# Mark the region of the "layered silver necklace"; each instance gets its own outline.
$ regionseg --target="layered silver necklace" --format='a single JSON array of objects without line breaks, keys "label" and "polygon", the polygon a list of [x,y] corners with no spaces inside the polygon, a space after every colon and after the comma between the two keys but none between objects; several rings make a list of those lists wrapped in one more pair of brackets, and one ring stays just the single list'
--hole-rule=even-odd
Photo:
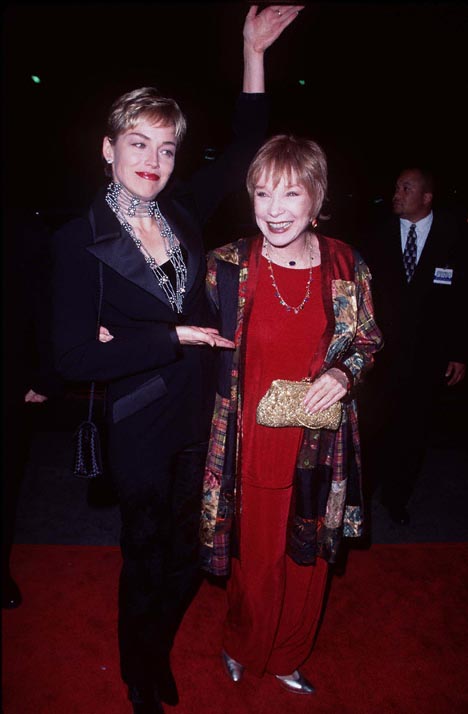
[{"label": "layered silver necklace", "polygon": [[[173,310],[180,314],[183,309],[183,302],[186,291],[187,277],[187,268],[181,250],[180,245],[167,221],[161,213],[157,201],[145,201],[133,195],[121,183],[111,182],[106,195],[106,202],[114,213],[122,226],[128,233],[137,247],[142,253],[146,262],[155,276],[160,287],[164,292]],[[174,269],[175,275],[175,286],[169,277],[146,248],[142,242],[137,236],[134,229],[128,221],[125,214],[129,217],[154,217],[163,241],[167,257]]]}]

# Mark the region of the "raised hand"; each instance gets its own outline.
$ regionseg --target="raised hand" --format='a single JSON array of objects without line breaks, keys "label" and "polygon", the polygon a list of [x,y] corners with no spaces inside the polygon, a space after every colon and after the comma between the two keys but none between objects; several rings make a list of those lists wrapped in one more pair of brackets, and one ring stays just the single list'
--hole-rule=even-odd
[{"label": "raised hand", "polygon": [[258,12],[258,5],[253,5],[250,9],[245,20],[243,32],[245,48],[261,53],[273,44],[287,26],[292,23],[304,6],[302,5],[271,5]]}]

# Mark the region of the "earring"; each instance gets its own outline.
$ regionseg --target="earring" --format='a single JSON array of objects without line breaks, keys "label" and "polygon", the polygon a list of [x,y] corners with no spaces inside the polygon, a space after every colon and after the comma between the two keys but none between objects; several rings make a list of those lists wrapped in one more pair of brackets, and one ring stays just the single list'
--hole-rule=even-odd
[{"label": "earring", "polygon": [[311,222],[312,228],[316,229],[315,228],[317,227],[318,223],[316,219],[314,218],[315,219],[311,219]]},{"label": "earring", "polygon": [[109,158],[106,160],[108,164],[112,164],[113,160],[110,158]]}]

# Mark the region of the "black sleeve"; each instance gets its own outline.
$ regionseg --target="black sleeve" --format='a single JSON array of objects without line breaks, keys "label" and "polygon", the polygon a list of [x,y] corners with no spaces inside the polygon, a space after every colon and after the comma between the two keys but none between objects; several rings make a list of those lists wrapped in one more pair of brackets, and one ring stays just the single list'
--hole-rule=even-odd
[{"label": "black sleeve", "polygon": [[9,251],[4,278],[5,298],[7,317],[5,324],[5,333],[8,337],[7,348],[4,353],[8,366],[9,383],[13,377],[18,386],[22,383],[24,393],[30,389],[41,395],[52,397],[61,391],[62,381],[55,371],[53,365],[51,325],[52,315],[51,288],[50,241],[51,231],[38,213],[26,212],[8,220],[8,239],[12,244],[13,251]]},{"label": "black sleeve", "polygon": [[31,388],[37,393],[50,397],[58,395],[63,390],[63,381],[54,368],[54,364],[52,344],[52,297],[51,278],[52,274],[50,244],[50,231],[44,224],[39,224],[35,234],[34,248],[29,252],[28,268],[27,272],[30,292],[34,335],[36,344],[37,358],[36,368],[32,373]]},{"label": "black sleeve", "polygon": [[[92,243],[91,227],[86,219],[79,219],[57,233],[53,238],[53,332],[56,370],[65,378],[74,381],[96,380],[104,382],[157,368],[177,360],[182,353],[174,325],[158,322],[150,323],[146,322],[106,343],[101,343],[97,338],[97,319],[99,288],[99,264],[96,258],[85,249]],[[104,269],[104,293],[105,297],[105,273]]]},{"label": "black sleeve", "polygon": [[262,93],[241,93],[236,102],[232,126],[233,130],[233,139],[219,158],[199,170],[189,179],[187,187],[194,197],[198,217],[201,223],[205,223],[225,196],[243,187],[249,165],[256,152],[264,140],[267,132],[269,111],[269,104],[267,96]]},{"label": "black sleeve", "polygon": [[451,323],[451,329],[447,330],[444,325],[444,332],[448,338],[447,351],[449,361],[459,362],[466,364],[468,360],[468,348],[466,308],[466,287],[468,279],[468,231],[466,223],[459,223],[452,251],[453,256],[454,276],[451,304],[448,310],[447,323]]}]

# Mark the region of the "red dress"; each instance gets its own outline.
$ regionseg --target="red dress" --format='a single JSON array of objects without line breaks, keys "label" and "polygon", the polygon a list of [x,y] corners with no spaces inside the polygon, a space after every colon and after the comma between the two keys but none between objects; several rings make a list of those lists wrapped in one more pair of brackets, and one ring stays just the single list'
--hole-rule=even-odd
[{"label": "red dress", "polygon": [[[326,563],[319,559],[316,566],[299,566],[285,555],[287,525],[295,464],[303,430],[295,427],[281,428],[262,427],[256,423],[256,406],[273,380],[279,378],[299,380],[308,375],[309,366],[326,325],[321,292],[320,267],[314,268],[309,300],[300,312],[287,311],[275,295],[266,259],[262,257],[246,340],[246,365],[243,394],[244,400],[242,413],[240,559],[233,559],[232,573],[228,585],[229,610],[225,627],[224,647],[228,654],[256,674],[261,675],[266,671],[283,675],[289,674],[308,657],[320,614],[327,570]],[[304,299],[310,269],[298,270],[273,265],[275,280],[282,297],[289,305],[298,306]]]}]

